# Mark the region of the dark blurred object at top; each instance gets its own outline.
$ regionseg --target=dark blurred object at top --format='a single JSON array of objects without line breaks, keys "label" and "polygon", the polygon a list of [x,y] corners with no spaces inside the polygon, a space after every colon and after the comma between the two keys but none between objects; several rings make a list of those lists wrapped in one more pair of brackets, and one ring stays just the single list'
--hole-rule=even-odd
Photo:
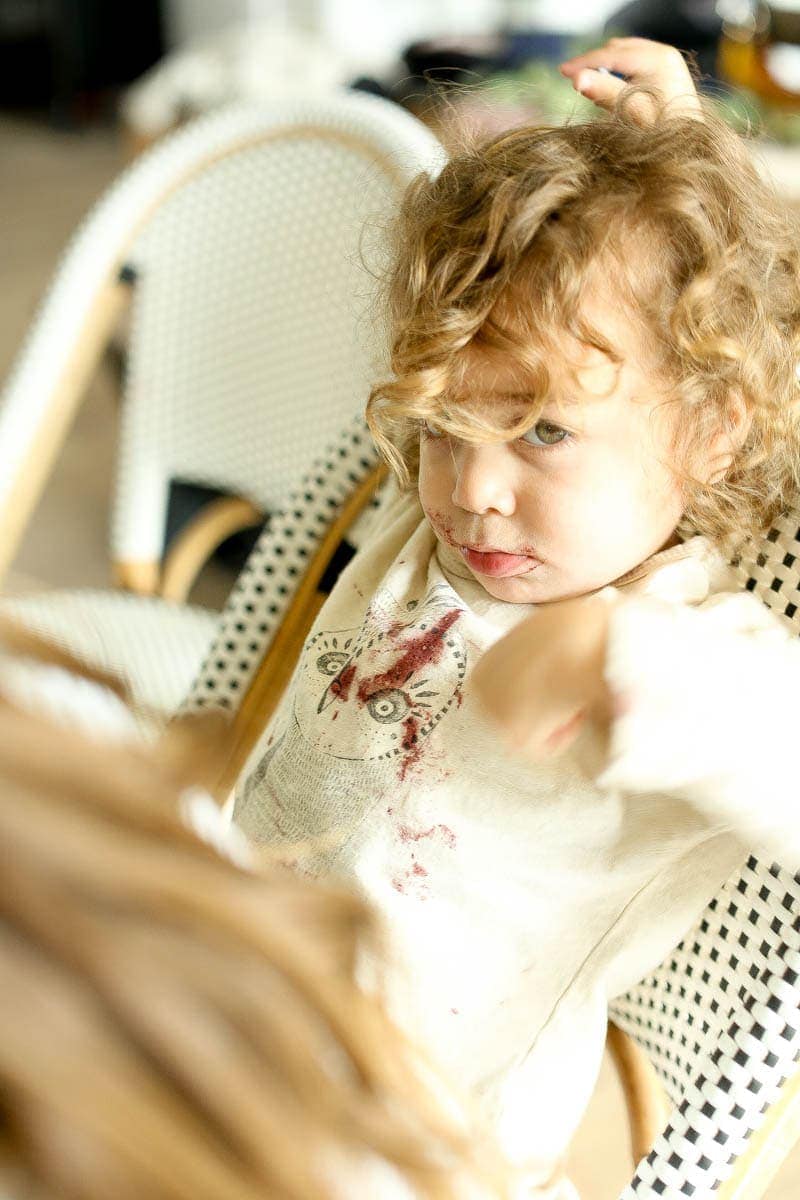
[{"label": "dark blurred object at top", "polygon": [[8,108],[32,107],[48,109],[55,122],[73,126],[107,111],[109,95],[114,96],[119,87],[133,80],[154,63],[163,52],[161,0],[28,0],[0,0],[0,106]]},{"label": "dark blurred object at top", "polygon": [[447,88],[475,85],[508,65],[508,48],[507,39],[488,35],[484,38],[464,38],[454,41],[439,39],[412,43],[403,53],[402,61],[406,71],[390,90],[392,98],[403,104],[420,100],[430,93],[438,93]]},{"label": "dark blurred object at top", "polygon": [[428,124],[449,150],[453,151],[477,134],[488,136],[535,117],[527,99],[520,105],[514,98],[506,99],[484,92],[483,85],[488,85],[516,66],[520,56],[517,40],[513,34],[505,32],[486,36],[454,39],[434,39],[413,43],[403,52],[401,73],[383,92]]},{"label": "dark blurred object at top", "polygon": [[633,36],[646,38],[672,45],[683,51],[692,53],[703,75],[715,75],[717,71],[717,49],[722,27],[722,19],[718,12],[718,0],[673,0],[672,4],[660,0],[633,0],[620,8],[607,19],[604,29],[605,36]]}]

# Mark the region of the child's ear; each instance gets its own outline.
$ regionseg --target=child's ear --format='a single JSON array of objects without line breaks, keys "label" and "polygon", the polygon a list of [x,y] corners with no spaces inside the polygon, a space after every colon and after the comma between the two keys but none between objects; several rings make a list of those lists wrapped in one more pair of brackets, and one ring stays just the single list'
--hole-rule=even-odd
[{"label": "child's ear", "polygon": [[727,405],[722,419],[723,423],[716,434],[710,438],[703,452],[702,477],[704,482],[710,484],[716,483],[723,478],[729,469],[737,452],[746,440],[752,421],[752,417],[742,396],[738,391],[732,391],[729,395]]}]

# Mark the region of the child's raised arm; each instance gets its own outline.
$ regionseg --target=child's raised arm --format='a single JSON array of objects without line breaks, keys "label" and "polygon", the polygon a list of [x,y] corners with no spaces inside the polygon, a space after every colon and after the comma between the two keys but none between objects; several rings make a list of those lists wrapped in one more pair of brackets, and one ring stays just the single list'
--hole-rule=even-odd
[{"label": "child's raised arm", "polygon": [[[563,62],[559,69],[572,83],[574,89],[604,109],[612,109],[623,90],[628,86],[641,86],[655,91],[673,115],[702,116],[702,110],[690,71],[681,53],[673,47],[641,38],[612,38],[604,46]],[[645,120],[650,115],[645,97],[636,100],[636,108]]]},{"label": "child's raised arm", "polygon": [[604,676],[610,617],[609,604],[601,597],[584,597],[542,606],[499,641],[476,663],[471,683],[510,746],[537,762],[564,751],[574,740],[586,720],[607,728],[610,712],[610,695]]},{"label": "child's raised arm", "polygon": [[701,810],[712,825],[736,833],[746,850],[764,851],[793,871],[800,868],[800,812],[794,748],[797,742],[797,694],[800,677],[800,641],[751,594],[731,592],[718,594],[697,607],[678,606],[649,596],[629,597],[607,604],[600,595],[541,608],[488,651],[473,673],[473,686],[503,735],[515,749],[537,761],[562,751],[575,739],[586,720],[600,724],[609,734],[608,762],[596,781],[600,786],[635,794],[671,794]]}]

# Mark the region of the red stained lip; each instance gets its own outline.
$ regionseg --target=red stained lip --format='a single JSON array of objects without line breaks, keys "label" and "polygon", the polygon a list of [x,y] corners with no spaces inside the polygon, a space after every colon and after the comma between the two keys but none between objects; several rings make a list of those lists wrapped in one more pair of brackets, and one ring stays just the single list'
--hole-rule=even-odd
[{"label": "red stained lip", "polygon": [[462,545],[459,549],[467,564],[475,573],[497,578],[527,574],[541,564],[541,560],[531,555],[514,554],[491,548],[478,548]]}]

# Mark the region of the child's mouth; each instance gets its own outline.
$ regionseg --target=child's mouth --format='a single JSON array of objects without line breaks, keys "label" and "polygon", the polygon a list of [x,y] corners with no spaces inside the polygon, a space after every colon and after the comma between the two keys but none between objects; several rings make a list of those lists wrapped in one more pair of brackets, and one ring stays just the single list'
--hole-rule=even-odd
[{"label": "child's mouth", "polygon": [[471,570],[478,574],[496,578],[514,576],[529,573],[541,564],[541,560],[532,556],[513,554],[493,549],[479,550],[466,546],[460,546],[459,550]]}]

